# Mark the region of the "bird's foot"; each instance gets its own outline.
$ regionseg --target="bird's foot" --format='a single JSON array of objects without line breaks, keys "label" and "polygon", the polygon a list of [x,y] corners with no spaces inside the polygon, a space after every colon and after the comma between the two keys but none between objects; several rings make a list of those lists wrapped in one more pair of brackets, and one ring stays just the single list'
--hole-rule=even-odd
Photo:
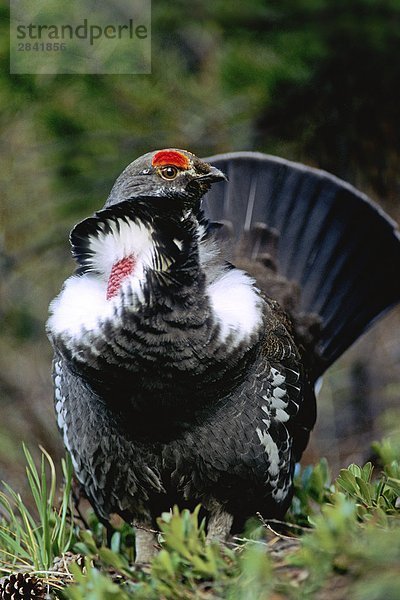
[{"label": "bird's foot", "polygon": [[157,541],[155,532],[141,525],[137,525],[135,528],[135,537],[136,535],[135,544],[135,564],[149,564],[157,552]]},{"label": "bird's foot", "polygon": [[223,542],[227,540],[229,536],[233,521],[233,516],[222,507],[217,501],[213,501],[208,508],[210,513],[207,530],[207,541],[210,542],[214,541]]}]

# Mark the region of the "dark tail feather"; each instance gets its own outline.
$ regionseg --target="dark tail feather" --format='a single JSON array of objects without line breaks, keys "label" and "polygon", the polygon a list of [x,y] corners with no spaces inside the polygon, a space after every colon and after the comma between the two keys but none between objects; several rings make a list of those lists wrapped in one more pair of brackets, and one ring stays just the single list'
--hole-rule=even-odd
[{"label": "dark tail feather", "polygon": [[395,223],[363,194],[345,182],[325,172],[278,158],[258,153],[245,152],[213,156],[205,160],[227,173],[229,184],[214,186],[204,199],[203,208],[208,219],[229,224],[229,230],[235,242],[248,247],[249,237],[253,239],[253,247],[247,251],[250,259],[261,258],[271,245],[271,237],[261,231],[271,231],[276,239],[278,270],[280,274],[299,285],[301,293],[299,310],[303,313],[319,315],[322,323],[321,337],[316,349],[319,364],[314,375],[319,375],[337,358],[380,316],[400,300],[400,235]]}]

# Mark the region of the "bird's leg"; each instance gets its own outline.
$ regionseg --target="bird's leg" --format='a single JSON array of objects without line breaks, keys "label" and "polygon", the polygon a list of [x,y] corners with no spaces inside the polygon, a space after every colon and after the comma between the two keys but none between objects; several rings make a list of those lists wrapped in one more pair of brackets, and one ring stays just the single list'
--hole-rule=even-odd
[{"label": "bird's leg", "polygon": [[208,521],[207,541],[226,541],[230,533],[233,520],[233,516],[228,512],[224,508],[219,502],[214,499],[208,503],[207,508],[210,515]]},{"label": "bird's leg", "polygon": [[147,525],[149,524],[137,523],[135,525],[135,563],[150,563],[157,552],[157,544],[156,533]]}]

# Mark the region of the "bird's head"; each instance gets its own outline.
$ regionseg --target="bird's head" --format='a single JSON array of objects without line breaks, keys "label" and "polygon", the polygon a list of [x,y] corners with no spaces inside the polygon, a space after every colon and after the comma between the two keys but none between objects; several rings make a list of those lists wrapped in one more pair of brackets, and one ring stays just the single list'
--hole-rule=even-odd
[{"label": "bird's head", "polygon": [[169,198],[183,201],[186,207],[195,206],[202,196],[209,190],[212,183],[228,179],[225,175],[218,169],[201,160],[193,154],[184,150],[171,148],[150,152],[138,158],[130,164],[126,168],[116,180],[105,206],[109,207],[122,201],[139,196],[143,196],[159,198]]},{"label": "bird's head", "polygon": [[167,274],[185,264],[187,268],[181,273],[187,273],[188,260],[196,254],[196,244],[202,235],[198,212],[201,198],[208,190],[212,183],[227,179],[222,172],[187,151],[174,149],[166,149],[148,153],[133,161],[121,174],[115,182],[104,208],[75,226],[70,235],[73,254],[79,265],[79,272],[91,273],[105,284],[105,298],[113,298],[120,292],[122,282],[130,278],[142,286],[148,286],[151,273],[166,281]]}]

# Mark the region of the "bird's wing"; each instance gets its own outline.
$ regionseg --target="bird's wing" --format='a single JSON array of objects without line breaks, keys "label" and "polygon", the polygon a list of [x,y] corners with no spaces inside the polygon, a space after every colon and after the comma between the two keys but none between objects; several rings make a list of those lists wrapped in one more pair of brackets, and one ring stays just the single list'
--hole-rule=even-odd
[{"label": "bird's wing", "polygon": [[[117,426],[103,402],[83,380],[71,370],[66,360],[56,351],[53,363],[54,395],[58,426],[62,434],[65,446],[70,454],[76,475],[86,494],[101,517],[107,519],[110,512],[117,512],[122,515],[127,514],[135,503],[134,499],[140,489],[141,502],[145,502],[148,498],[146,490],[158,493],[163,490],[157,468],[146,463],[146,455],[142,452],[140,456],[136,455],[135,447]],[[135,471],[131,467],[132,463],[137,465]]]}]

